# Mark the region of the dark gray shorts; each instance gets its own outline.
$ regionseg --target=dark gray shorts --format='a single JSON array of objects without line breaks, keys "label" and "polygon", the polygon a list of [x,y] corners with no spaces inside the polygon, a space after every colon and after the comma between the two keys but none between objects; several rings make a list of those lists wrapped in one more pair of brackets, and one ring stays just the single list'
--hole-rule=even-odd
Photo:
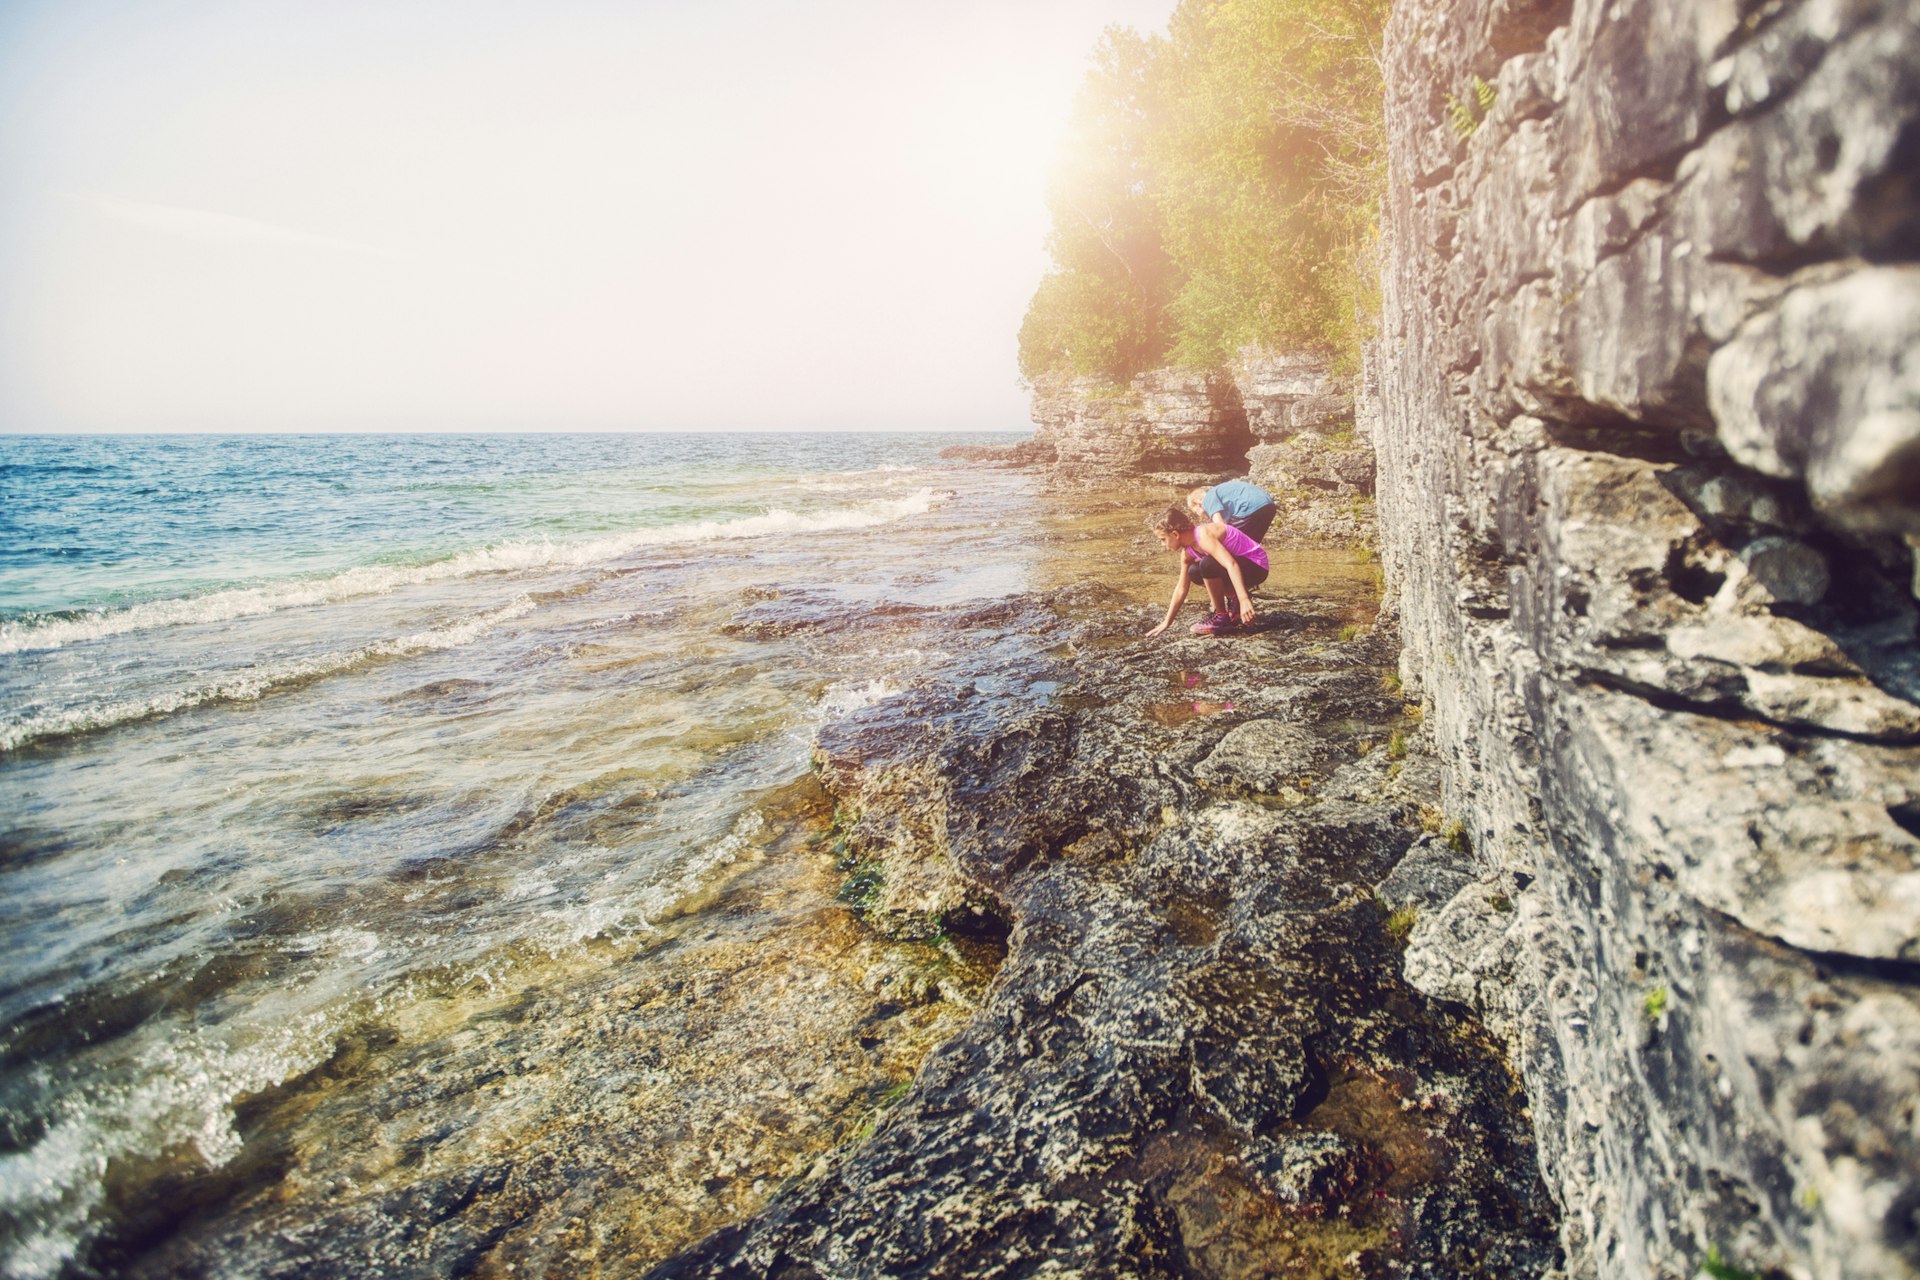
[{"label": "dark gray shorts", "polygon": [[1239,520],[1228,519],[1227,523],[1239,529],[1256,542],[1262,542],[1276,515],[1276,505],[1270,502],[1252,512]]},{"label": "dark gray shorts", "polygon": [[[1197,584],[1208,578],[1219,578],[1231,582],[1224,567],[1210,555],[1202,560],[1188,563],[1188,581]],[[1240,569],[1243,580],[1249,590],[1264,581],[1269,573],[1269,568],[1241,556],[1234,556],[1235,561]]]}]

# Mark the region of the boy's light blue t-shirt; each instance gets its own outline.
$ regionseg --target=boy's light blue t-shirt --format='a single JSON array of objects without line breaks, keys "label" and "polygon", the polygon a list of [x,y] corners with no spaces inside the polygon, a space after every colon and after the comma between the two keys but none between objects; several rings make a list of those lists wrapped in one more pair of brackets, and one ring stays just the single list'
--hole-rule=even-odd
[{"label": "boy's light blue t-shirt", "polygon": [[1233,480],[1214,486],[1202,498],[1203,509],[1209,517],[1224,511],[1229,521],[1243,519],[1259,509],[1272,503],[1273,499],[1267,491],[1247,481]]}]

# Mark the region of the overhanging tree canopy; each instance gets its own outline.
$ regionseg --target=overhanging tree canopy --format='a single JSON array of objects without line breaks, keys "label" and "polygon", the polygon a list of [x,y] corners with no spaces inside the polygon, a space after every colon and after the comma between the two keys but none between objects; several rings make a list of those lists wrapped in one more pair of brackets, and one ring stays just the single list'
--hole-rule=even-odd
[{"label": "overhanging tree canopy", "polygon": [[1020,368],[1029,379],[1050,372],[1096,374],[1117,381],[1160,363],[1216,367],[1244,345],[1320,350],[1332,355],[1354,352],[1368,327],[1373,289],[1372,249],[1385,164],[1379,48],[1389,0],[1181,0],[1163,40],[1110,28],[1097,51],[1048,194],[1055,227],[1048,246],[1056,267],[1042,280],[1021,329]]}]

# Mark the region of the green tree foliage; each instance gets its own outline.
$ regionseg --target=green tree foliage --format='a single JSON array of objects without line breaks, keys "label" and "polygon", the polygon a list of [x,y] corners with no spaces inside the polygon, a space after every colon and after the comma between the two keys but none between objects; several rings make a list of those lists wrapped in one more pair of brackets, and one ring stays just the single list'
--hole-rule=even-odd
[{"label": "green tree foliage", "polygon": [[1050,369],[1120,378],[1162,360],[1167,350],[1166,305],[1170,290],[1169,268],[1148,149],[1162,126],[1155,64],[1158,43],[1118,27],[1109,28],[1096,50],[1093,67],[1077,97],[1066,144],[1047,191],[1054,226],[1047,246],[1056,266],[1040,284],[1020,332],[1021,371],[1030,378]]},{"label": "green tree foliage", "polygon": [[1042,281],[1022,328],[1021,365],[1029,379],[1049,370],[1104,374],[1116,380],[1163,361],[1198,367],[1218,366],[1247,344],[1352,355],[1372,322],[1376,277],[1373,254],[1384,169],[1380,43],[1390,0],[1180,0],[1163,41],[1110,30],[1088,78],[1050,197],[1056,231],[1049,243],[1057,268]]}]

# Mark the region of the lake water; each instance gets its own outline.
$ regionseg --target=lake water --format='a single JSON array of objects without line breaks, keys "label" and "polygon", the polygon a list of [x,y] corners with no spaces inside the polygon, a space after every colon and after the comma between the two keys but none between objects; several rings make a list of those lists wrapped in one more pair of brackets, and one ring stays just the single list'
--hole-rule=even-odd
[{"label": "lake water", "polygon": [[[0,1267],[4,1275],[632,1274],[770,1196],[847,1140],[968,1012],[995,959],[957,944],[888,944],[836,905],[830,803],[809,780],[818,727],[956,660],[956,606],[1103,577],[1139,601],[1141,630],[1158,620],[1170,574],[1131,499],[1049,500],[1026,474],[941,460],[946,445],[1015,440],[1012,434],[557,435],[0,437]],[[1370,572],[1341,553],[1279,553],[1270,587]]]}]

